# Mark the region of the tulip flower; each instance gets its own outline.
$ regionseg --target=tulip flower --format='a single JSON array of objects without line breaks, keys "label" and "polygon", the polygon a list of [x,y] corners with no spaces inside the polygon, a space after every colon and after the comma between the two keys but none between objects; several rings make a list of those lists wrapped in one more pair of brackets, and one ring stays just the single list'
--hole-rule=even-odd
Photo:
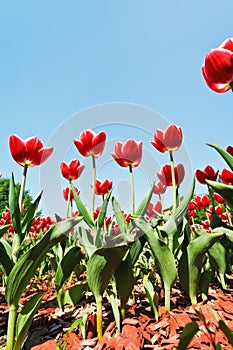
[{"label": "tulip flower", "polygon": [[[162,167],[161,171],[157,173],[158,176],[160,180],[164,185],[169,186],[173,186],[172,176],[172,172],[171,165],[167,164]],[[175,182],[176,186],[180,185],[184,178],[185,172],[184,166],[182,164],[178,164],[178,165],[174,167],[175,178]]]},{"label": "tulip flower", "polygon": [[197,180],[202,184],[206,184],[206,180],[209,180],[216,181],[219,171],[215,171],[210,165],[207,165],[203,171],[198,169],[195,173],[196,177]]},{"label": "tulip flower", "polygon": [[164,184],[160,181],[156,184],[155,183],[154,190],[154,194],[160,195],[165,193],[166,189],[166,185]]},{"label": "tulip flower", "polygon": [[45,148],[42,141],[36,136],[31,137],[24,140],[19,137],[20,136],[15,135],[11,135],[9,139],[9,146],[11,154],[14,160],[20,165],[24,167],[23,176],[20,190],[19,201],[19,207],[21,211],[23,207],[23,197],[25,189],[26,180],[26,176],[28,167],[39,166],[49,158],[53,151],[53,147]]},{"label": "tulip flower", "polygon": [[82,173],[85,167],[84,165],[81,165],[79,160],[71,160],[69,164],[62,162],[60,166],[61,172],[64,178],[70,181],[78,179]]},{"label": "tulip flower", "polygon": [[231,85],[233,81],[233,39],[229,38],[224,41],[217,49],[212,49],[206,56],[202,68],[202,72],[205,80],[210,89],[216,92],[221,93],[225,92],[231,89]]},{"label": "tulip flower", "polygon": [[9,145],[11,154],[14,160],[20,165],[24,167],[25,166],[29,167],[38,166],[47,160],[53,151],[53,147],[45,148],[41,140],[39,140],[36,136],[25,139],[27,140],[23,140],[16,135],[11,135],[9,139]]},{"label": "tulip flower", "polygon": [[95,193],[98,195],[104,195],[108,193],[108,192],[112,187],[112,181],[109,181],[107,178],[105,181],[101,182],[100,180],[96,179]]},{"label": "tulip flower", "polygon": [[97,134],[96,134],[91,130],[84,130],[80,135],[79,139],[74,139],[74,143],[78,150],[84,157],[88,157],[91,156],[96,158],[100,156],[103,152],[105,146],[106,140],[106,133],[102,131]]},{"label": "tulip flower", "polygon": [[216,201],[220,204],[225,204],[226,201],[225,200],[220,194],[216,193],[214,193],[213,196],[215,201]]},{"label": "tulip flower", "polygon": [[158,214],[161,214],[162,210],[162,205],[161,201],[157,201],[155,204],[151,203],[149,203],[146,213],[146,217],[148,221],[150,221],[154,218],[158,216]]},{"label": "tulip flower", "polygon": [[[63,195],[64,199],[68,202],[70,202],[74,201],[74,197],[72,189],[69,187],[67,187],[63,189]],[[75,185],[74,188],[76,192],[79,196],[80,193],[80,189],[79,191],[78,189]]]},{"label": "tulip flower", "polygon": [[233,156],[233,147],[232,146],[228,146],[226,149],[226,150],[229,154]]},{"label": "tulip flower", "polygon": [[231,184],[232,186],[233,182],[233,172],[227,169],[223,169],[221,174],[220,177],[223,183],[227,184]]},{"label": "tulip flower", "polygon": [[122,167],[129,167],[133,168],[138,166],[140,164],[142,157],[142,142],[137,142],[133,139],[129,139],[124,143],[120,142],[120,141],[115,144],[114,151],[112,154],[112,156],[117,163]]},{"label": "tulip flower", "polygon": [[194,200],[196,204],[196,206],[198,209],[202,209],[208,207],[209,207],[210,203],[210,200],[208,196],[206,195],[200,196],[196,195],[198,196],[195,196]]},{"label": "tulip flower", "polygon": [[158,151],[163,153],[172,151],[173,152],[179,149],[180,146],[182,142],[182,129],[178,127],[175,125],[169,125],[165,131],[158,129],[157,129],[154,134],[154,140],[151,140],[151,143]]},{"label": "tulip flower", "polygon": [[119,141],[115,144],[114,149],[114,153],[113,151],[112,156],[117,163],[122,167],[128,167],[130,172],[131,194],[132,213],[130,214],[134,215],[135,200],[134,185],[134,181],[132,168],[133,168],[137,167],[140,163],[142,158],[142,141],[138,142],[133,139],[128,139],[130,140],[127,140],[123,143]]},{"label": "tulip flower", "polygon": [[95,190],[96,179],[96,169],[95,158],[99,157],[103,152],[105,146],[106,140],[106,133],[102,131],[97,134],[96,134],[91,130],[87,130],[81,132],[79,140],[78,139],[74,139],[74,143],[78,150],[84,157],[88,157],[91,156],[92,158],[92,203],[91,207],[92,217],[94,220],[95,197],[96,188]]}]

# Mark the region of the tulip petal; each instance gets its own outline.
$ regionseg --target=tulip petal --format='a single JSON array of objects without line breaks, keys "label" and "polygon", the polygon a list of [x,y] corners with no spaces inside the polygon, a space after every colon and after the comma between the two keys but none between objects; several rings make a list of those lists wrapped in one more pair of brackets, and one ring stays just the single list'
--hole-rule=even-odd
[{"label": "tulip petal", "polygon": [[11,135],[9,139],[9,146],[11,154],[14,160],[21,165],[24,165],[25,158],[26,148],[25,142],[19,137],[16,135]]}]

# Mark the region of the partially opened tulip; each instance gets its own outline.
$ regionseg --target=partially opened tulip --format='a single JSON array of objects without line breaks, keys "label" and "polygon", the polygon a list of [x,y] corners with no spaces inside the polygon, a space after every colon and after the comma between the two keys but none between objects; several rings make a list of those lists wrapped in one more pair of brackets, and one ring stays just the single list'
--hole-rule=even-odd
[{"label": "partially opened tulip", "polygon": [[160,195],[165,193],[166,192],[166,188],[167,188],[165,184],[163,184],[160,180],[158,183],[154,185],[154,194]]},{"label": "partially opened tulip", "polygon": [[106,133],[102,131],[97,134],[91,130],[87,129],[89,130],[82,131],[82,132],[79,137],[79,139],[74,139],[74,143],[78,150],[84,157],[88,157],[91,156],[96,158],[100,156],[103,153],[106,141]]},{"label": "partially opened tulip", "polygon": [[[67,187],[63,189],[63,195],[64,199],[68,202],[70,202],[74,201],[74,197],[72,189],[69,187]],[[75,185],[74,188],[76,192],[79,196],[80,193],[80,189],[79,191],[78,189]]]},{"label": "partially opened tulip", "polygon": [[44,147],[43,142],[36,136],[30,137],[24,140],[19,137],[20,136],[15,135],[11,135],[9,139],[9,146],[11,154],[14,160],[20,165],[24,167],[22,182],[20,191],[19,200],[19,206],[22,211],[23,204],[23,197],[25,188],[26,180],[26,176],[28,167],[38,166],[45,162],[53,152],[53,147],[47,147],[49,148]]},{"label": "partially opened tulip", "polygon": [[112,181],[109,181],[107,178],[105,181],[101,182],[100,180],[96,179],[96,194],[99,195],[103,195],[103,196],[108,193],[108,192],[112,187]]},{"label": "partially opened tulip", "polygon": [[227,169],[223,169],[221,175],[220,173],[220,177],[223,183],[227,184],[231,184],[232,186],[233,182],[233,173],[232,171]]},{"label": "partially opened tulip", "polygon": [[216,92],[221,93],[225,92],[232,89],[233,75],[233,38],[229,38],[224,41],[218,48],[210,50],[207,54],[204,61],[202,68],[202,72],[205,80],[209,88]]},{"label": "partially opened tulip", "polygon": [[158,151],[163,153],[172,151],[172,152],[176,151],[180,148],[182,141],[182,129],[178,127],[175,125],[169,125],[165,131],[158,129],[157,129],[154,134],[154,138],[155,139],[151,140],[151,143]]},{"label": "partially opened tulip", "polygon": [[128,139],[130,140],[127,140],[123,143],[119,141],[115,144],[114,151],[112,154],[112,156],[117,163],[122,167],[128,167],[130,172],[131,192],[132,198],[131,202],[132,206],[132,213],[130,214],[134,215],[135,198],[134,187],[133,168],[138,167],[142,159],[142,141],[138,142],[133,139]]},{"label": "partially opened tulip", "polygon": [[[160,172],[157,173],[157,175],[161,182],[166,186],[173,186],[172,173],[172,169],[171,165],[167,164],[162,167]],[[183,165],[182,164],[178,164],[178,165],[174,167],[175,182],[176,186],[180,185],[184,178],[185,174],[185,170]]]},{"label": "partially opened tulip", "polygon": [[92,217],[94,219],[95,197],[96,188],[95,190],[96,183],[96,169],[95,158],[97,158],[103,153],[106,142],[106,133],[102,131],[97,134],[91,130],[88,129],[81,132],[79,139],[74,139],[74,143],[79,152],[85,157],[92,157],[92,203],[91,207]]},{"label": "partially opened tulip", "polygon": [[206,181],[207,180],[209,180],[216,181],[219,171],[215,171],[210,165],[207,165],[203,171],[199,169],[195,171],[196,179],[202,184],[207,184]]},{"label": "partially opened tulip", "polygon": [[64,178],[70,181],[78,179],[82,173],[85,167],[85,166],[80,164],[80,161],[76,159],[77,160],[71,160],[69,164],[62,162],[60,166],[61,172]]}]

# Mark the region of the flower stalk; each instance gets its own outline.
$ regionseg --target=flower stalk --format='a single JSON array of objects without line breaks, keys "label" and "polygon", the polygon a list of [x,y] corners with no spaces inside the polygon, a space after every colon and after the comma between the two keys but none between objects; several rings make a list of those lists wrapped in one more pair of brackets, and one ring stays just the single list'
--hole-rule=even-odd
[{"label": "flower stalk", "polygon": [[22,179],[20,190],[19,199],[19,206],[21,213],[23,209],[23,204],[24,194],[25,190],[26,180],[28,165],[26,164],[25,163],[24,167]]},{"label": "flower stalk", "polygon": [[135,195],[134,182],[134,178],[133,174],[132,165],[129,165],[130,177],[131,193],[131,214],[134,215],[135,211]]},{"label": "flower stalk", "polygon": [[94,220],[95,201],[96,184],[96,169],[95,156],[92,156],[92,194],[91,209],[92,219]]}]

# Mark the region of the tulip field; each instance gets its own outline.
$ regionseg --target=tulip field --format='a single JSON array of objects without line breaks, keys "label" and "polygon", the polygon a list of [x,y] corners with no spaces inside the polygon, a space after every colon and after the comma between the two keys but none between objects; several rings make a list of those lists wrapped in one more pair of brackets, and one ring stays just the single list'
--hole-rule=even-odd
[{"label": "tulip field", "polygon": [[[175,162],[175,155],[183,143],[183,132],[181,127],[171,124],[164,130],[156,129],[150,143],[151,151],[164,155],[164,164],[137,206],[135,202],[137,169],[143,160],[143,142],[134,138],[116,142],[110,155],[117,167],[123,168],[129,178],[130,188],[130,210],[125,213],[114,194],[114,182],[109,178],[100,179],[96,160],[104,153],[108,134],[103,130],[97,133],[90,129],[84,130],[72,141],[78,158],[57,165],[62,180],[67,181],[67,185],[60,193],[66,203],[66,211],[63,216],[44,216],[38,209],[43,192],[26,205],[27,180],[31,167],[38,167],[49,159],[53,152],[53,147],[45,147],[42,141],[36,136],[24,139],[13,133],[9,138],[9,147],[12,158],[22,169],[22,181],[18,192],[14,174],[9,178],[8,204],[0,214],[0,348],[8,350],[33,349],[114,349],[118,350],[149,349],[233,349],[233,225],[233,146],[229,145],[226,149],[216,144],[209,143],[205,146],[210,148],[225,161],[225,169],[215,169],[210,165],[195,171],[186,194],[180,195],[180,187],[186,176],[184,164]],[[202,69],[207,84],[212,90],[221,93],[232,88],[233,74],[232,56],[233,40],[228,38],[219,48],[211,50],[206,56]],[[88,158],[92,168],[91,183],[86,184],[91,192],[91,204],[89,210],[82,197],[82,189],[78,185],[78,178],[85,176],[86,169],[82,162],[82,158]],[[170,205],[164,206],[163,195],[169,188],[171,192]],[[205,186],[205,193],[196,194],[195,187],[196,181]],[[96,205],[98,195],[102,205]]]}]

